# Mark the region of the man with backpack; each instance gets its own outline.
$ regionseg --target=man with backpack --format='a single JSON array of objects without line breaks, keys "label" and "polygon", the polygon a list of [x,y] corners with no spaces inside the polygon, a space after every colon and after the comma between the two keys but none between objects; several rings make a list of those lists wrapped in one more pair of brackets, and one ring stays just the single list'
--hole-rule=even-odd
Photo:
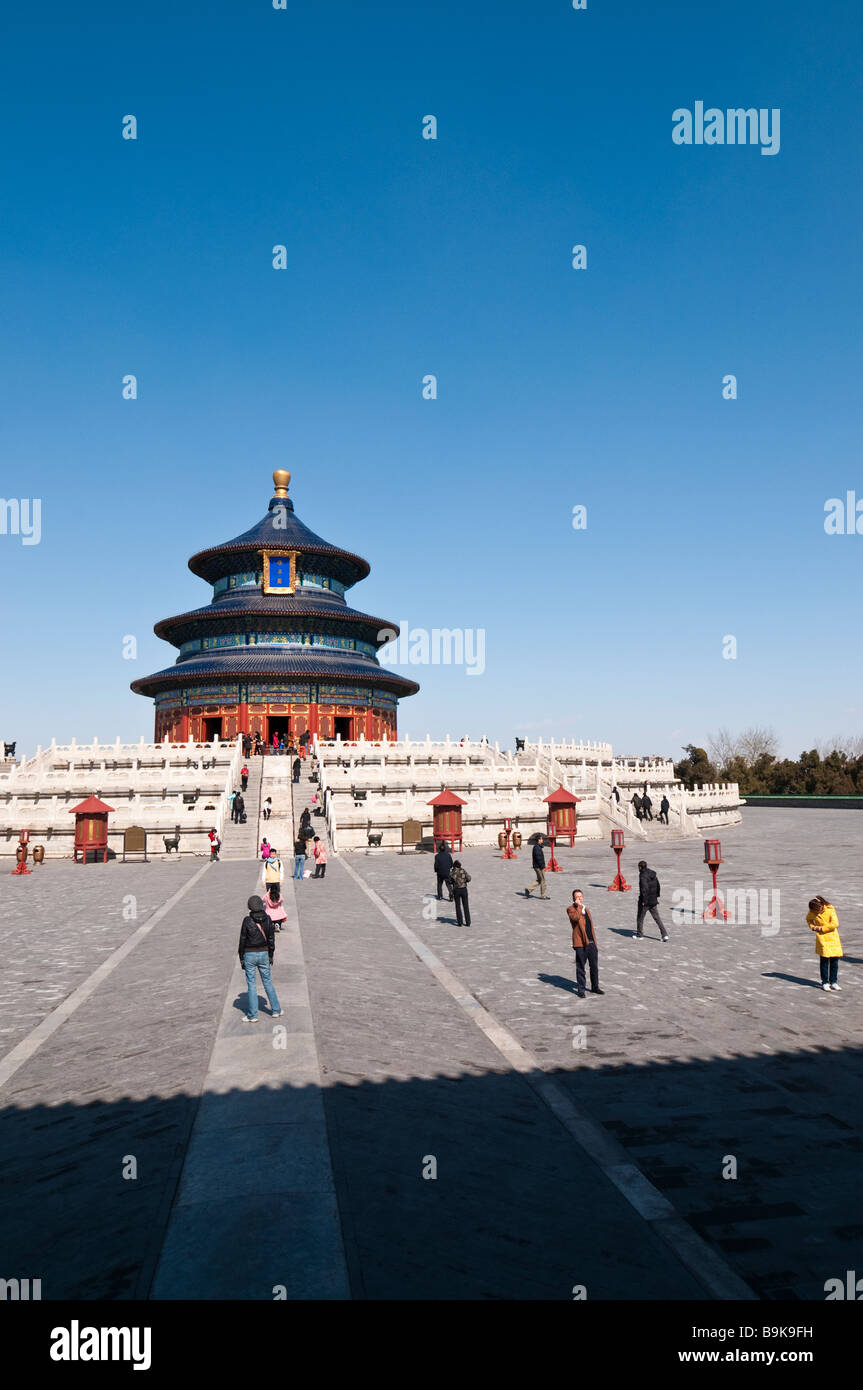
[{"label": "man with backpack", "polygon": [[238,792],[235,797],[233,805],[234,820],[238,823],[246,823],[245,801],[242,792]]},{"label": "man with backpack", "polygon": [[636,939],[644,939],[643,925],[645,914],[649,912],[659,927],[662,941],[667,942],[669,938],[658,911],[658,902],[660,895],[660,886],[658,878],[654,870],[648,868],[645,860],[638,863],[639,875],[639,893],[637,909]]},{"label": "man with backpack", "polygon": [[238,951],[241,966],[245,971],[248,993],[248,1011],[243,1021],[250,1024],[258,1022],[257,972],[260,972],[273,1017],[281,1017],[283,1012],[274,986],[271,979],[271,968],[275,947],[275,933],[274,924],[266,912],[261,897],[254,895],[248,899],[248,915],[244,917],[241,926]]},{"label": "man with backpack", "polygon": [[458,927],[464,925],[470,928],[471,922],[467,885],[471,881],[471,877],[462,865],[457,859],[453,864],[451,873],[452,895],[455,904]]}]

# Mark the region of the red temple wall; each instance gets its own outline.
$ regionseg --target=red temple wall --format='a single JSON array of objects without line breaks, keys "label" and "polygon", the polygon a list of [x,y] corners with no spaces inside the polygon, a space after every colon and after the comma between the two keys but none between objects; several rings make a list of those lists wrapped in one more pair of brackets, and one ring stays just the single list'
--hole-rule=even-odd
[{"label": "red temple wall", "polygon": [[397,738],[397,714],[395,710],[348,705],[267,702],[262,704],[248,705],[227,704],[201,705],[163,709],[156,713],[155,738],[158,743],[166,737],[172,742],[205,741],[205,719],[222,717],[222,739],[233,741],[239,733],[259,734],[267,742],[267,719],[272,718],[290,719],[291,736],[296,739],[306,731],[326,739],[335,738],[335,719],[352,718],[352,737],[376,740]]}]

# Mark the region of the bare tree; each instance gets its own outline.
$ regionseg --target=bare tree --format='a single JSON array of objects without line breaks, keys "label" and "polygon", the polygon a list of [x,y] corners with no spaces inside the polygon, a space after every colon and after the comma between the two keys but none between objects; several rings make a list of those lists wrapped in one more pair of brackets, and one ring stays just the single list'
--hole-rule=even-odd
[{"label": "bare tree", "polygon": [[748,766],[752,766],[759,758],[766,754],[775,756],[779,746],[779,740],[774,730],[766,726],[753,726],[741,732],[738,740],[739,752]]},{"label": "bare tree", "polygon": [[726,728],[721,727],[716,735],[708,734],[708,748],[711,760],[718,770],[725,770],[733,758],[741,755],[740,739],[732,735]]},{"label": "bare tree", "polygon": [[824,760],[834,751],[844,753],[849,760],[857,759],[863,755],[863,735],[854,734],[852,735],[835,735],[829,738],[819,740],[815,746],[820,758]]}]

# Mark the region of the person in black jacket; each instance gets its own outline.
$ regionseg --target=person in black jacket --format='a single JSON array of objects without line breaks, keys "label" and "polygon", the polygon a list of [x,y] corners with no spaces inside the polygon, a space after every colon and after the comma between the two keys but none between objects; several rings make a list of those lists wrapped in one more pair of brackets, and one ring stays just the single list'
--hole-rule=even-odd
[{"label": "person in black jacket", "polygon": [[538,835],[533,847],[532,856],[532,865],[537,881],[524,890],[525,896],[529,897],[534,888],[539,886],[541,891],[541,899],[545,900],[549,896],[546,891],[545,868],[545,856],[542,848],[543,842],[543,835]]},{"label": "person in black jacket", "polygon": [[442,841],[435,856],[434,863],[434,869],[437,879],[437,899],[442,901],[442,887],[446,886],[449,901],[454,901],[450,881],[450,874],[453,867],[453,861],[447,841]]},{"label": "person in black jacket", "polygon": [[642,800],[637,792],[632,795],[631,802],[635,810],[636,815],[639,820],[642,818]]},{"label": "person in black jacket", "polygon": [[652,800],[649,796],[646,790],[645,790],[642,797],[642,812],[643,818],[649,821],[653,821],[652,810]]},{"label": "person in black jacket", "polygon": [[301,770],[301,762],[298,756],[293,760],[292,769],[293,783],[299,783]]},{"label": "person in black jacket", "polygon": [[666,795],[663,795],[660,805],[659,822],[667,825],[669,824],[668,815],[670,808],[670,803]]},{"label": "person in black jacket", "polygon": [[260,972],[273,1017],[280,1017],[283,1012],[274,986],[271,979],[271,968],[275,947],[275,936],[274,923],[266,913],[262,899],[255,895],[248,899],[248,915],[244,917],[241,925],[238,952],[241,966],[245,971],[247,984],[249,1012],[243,1017],[246,1023],[256,1023],[258,1018],[257,970]]},{"label": "person in black jacket", "polygon": [[469,901],[467,885],[472,878],[457,859],[453,864],[451,877],[453,898],[456,906],[457,925],[470,927],[471,923]]},{"label": "person in black jacket", "polygon": [[636,939],[644,939],[643,926],[645,914],[649,912],[659,927],[662,941],[667,942],[669,938],[657,908],[660,892],[660,886],[658,878],[654,870],[648,868],[646,861],[639,861],[639,895],[637,909]]},{"label": "person in black jacket", "polygon": [[242,792],[238,791],[235,796],[233,807],[233,811],[235,814],[235,818],[238,823],[242,823],[245,812],[245,801]]}]

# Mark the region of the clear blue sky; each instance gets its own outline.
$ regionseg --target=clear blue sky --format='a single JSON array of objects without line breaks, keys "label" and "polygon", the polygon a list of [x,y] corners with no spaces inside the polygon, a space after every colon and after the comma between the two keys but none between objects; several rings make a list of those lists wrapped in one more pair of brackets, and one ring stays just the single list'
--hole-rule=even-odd
[{"label": "clear blue sky", "polygon": [[[152,738],[152,707],[127,684],[174,659],[152,623],[207,600],[210,591],[185,568],[190,553],[243,531],[265,512],[273,467],[290,467],[296,512],[315,531],[370,560],[372,575],[351,593],[357,607],[414,627],[485,628],[486,673],[477,678],[451,667],[405,668],[423,689],[400,707],[402,732],[607,738],[621,751],[669,752],[723,725],[773,724],[791,756],[823,736],[860,729],[863,696],[858,614],[863,536],[825,536],[824,501],[863,486],[860,446],[861,8],[850,0],[733,0],[720,6],[593,0],[579,13],[565,0],[372,5],[319,0],[273,11],[269,0],[71,5],[52,2],[6,14],[0,88],[3,217],[0,226],[0,496],[42,498],[42,543],[0,535],[0,727],[26,751],[55,737]],[[695,104],[781,108],[781,152],[767,158],[755,147],[674,145],[672,110]],[[588,245],[588,270],[570,268],[572,244]],[[139,400],[121,400],[123,374],[138,376]],[[438,375],[439,399],[421,399],[423,374]],[[438,118],[438,141],[421,140],[421,117]],[[138,117],[138,141],[121,139],[122,116]],[[288,270],[272,270],[273,244],[288,246]],[[739,399],[722,400],[724,374],[737,374]],[[572,507],[588,506],[588,530],[572,530]],[[122,659],[125,635],[138,637],[138,660]],[[722,659],[724,635],[737,636],[738,659]]]}]

